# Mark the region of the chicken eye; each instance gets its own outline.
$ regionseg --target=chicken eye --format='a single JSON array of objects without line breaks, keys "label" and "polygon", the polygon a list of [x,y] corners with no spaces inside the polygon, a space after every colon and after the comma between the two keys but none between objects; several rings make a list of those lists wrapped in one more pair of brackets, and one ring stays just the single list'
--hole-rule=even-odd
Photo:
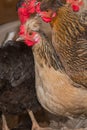
[{"label": "chicken eye", "polygon": [[49,12],[48,8],[46,11],[47,12]]},{"label": "chicken eye", "polygon": [[34,33],[30,32],[29,31],[29,35],[32,35]]}]

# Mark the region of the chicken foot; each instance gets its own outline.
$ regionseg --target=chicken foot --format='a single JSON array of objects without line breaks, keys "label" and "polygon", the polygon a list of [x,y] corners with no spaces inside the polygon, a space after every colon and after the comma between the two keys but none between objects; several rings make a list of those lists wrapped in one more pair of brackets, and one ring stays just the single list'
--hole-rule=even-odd
[{"label": "chicken foot", "polygon": [[2,130],[10,130],[7,125],[7,122],[4,114],[2,114]]},{"label": "chicken foot", "polygon": [[45,128],[40,127],[36,120],[32,111],[31,110],[27,110],[32,122],[32,129],[30,130],[55,130],[49,127],[45,127]]},{"label": "chicken foot", "polygon": [[78,128],[72,129],[66,127],[62,127],[61,129],[55,129],[48,127],[43,128],[39,126],[38,122],[36,120],[32,111],[31,110],[27,110],[32,122],[32,129],[30,130],[87,130],[87,128],[82,128],[76,129]]}]

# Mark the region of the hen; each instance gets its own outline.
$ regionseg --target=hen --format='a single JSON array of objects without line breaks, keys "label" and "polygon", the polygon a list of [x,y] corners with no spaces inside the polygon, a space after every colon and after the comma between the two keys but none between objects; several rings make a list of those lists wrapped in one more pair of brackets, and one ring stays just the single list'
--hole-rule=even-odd
[{"label": "hen", "polygon": [[54,50],[52,45],[44,34],[40,31],[38,26],[39,26],[36,18],[35,18],[27,21],[24,27],[24,36],[22,33],[22,37],[24,38],[27,45],[30,46],[32,45],[32,48],[34,56],[35,65],[36,83],[36,90],[38,99],[42,106],[48,111],[57,115],[67,116],[67,117],[71,116],[75,116],[86,115],[87,113],[87,90],[82,88],[77,88],[74,83],[65,72],[62,64],[59,57],[56,54],[55,50]]},{"label": "hen", "polygon": [[[58,8],[56,13],[57,13],[55,18],[51,19],[51,24],[50,22],[52,29],[52,43],[57,53],[61,60],[66,72],[71,79],[76,83],[77,83],[77,87],[81,86],[83,87],[87,87],[87,27],[81,20],[78,15],[71,10],[70,6],[66,4],[62,4],[60,0],[57,0],[57,3],[54,2],[54,5],[51,3],[50,7],[48,7],[48,12],[49,14],[50,10],[54,12],[53,8],[56,6],[58,6],[55,8]],[[40,13],[43,17],[45,16],[45,20],[46,18],[46,17],[44,14],[44,11]],[[46,9],[44,8],[46,7],[43,8],[43,5],[41,5],[41,8]],[[46,8],[47,11],[47,6]],[[48,15],[47,18],[48,20]],[[52,2],[51,0],[50,2]],[[50,15],[49,17],[51,17]]]}]

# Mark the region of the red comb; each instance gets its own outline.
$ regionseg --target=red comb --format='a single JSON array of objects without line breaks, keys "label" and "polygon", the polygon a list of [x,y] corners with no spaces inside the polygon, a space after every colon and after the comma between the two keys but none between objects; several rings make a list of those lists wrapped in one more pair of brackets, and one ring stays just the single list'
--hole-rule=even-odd
[{"label": "red comb", "polygon": [[27,10],[26,8],[22,7],[18,9],[18,13],[19,19],[22,24],[25,23],[30,16],[30,15]]},{"label": "red comb", "polygon": [[35,13],[36,0],[28,0],[27,6],[26,7],[28,11],[28,13],[32,14]]},{"label": "red comb", "polygon": [[36,0],[26,0],[28,1],[24,1],[22,4],[22,5],[18,10],[18,15],[21,23],[24,24],[30,16],[32,14],[35,12],[35,6]]}]

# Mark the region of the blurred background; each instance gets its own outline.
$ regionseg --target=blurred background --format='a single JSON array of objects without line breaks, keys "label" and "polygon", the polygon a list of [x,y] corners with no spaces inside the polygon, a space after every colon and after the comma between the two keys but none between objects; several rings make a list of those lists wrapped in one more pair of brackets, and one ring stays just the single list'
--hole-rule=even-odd
[{"label": "blurred background", "polygon": [[4,24],[5,23],[14,21],[18,19],[16,8],[16,5],[18,0],[0,0],[0,24]]}]

